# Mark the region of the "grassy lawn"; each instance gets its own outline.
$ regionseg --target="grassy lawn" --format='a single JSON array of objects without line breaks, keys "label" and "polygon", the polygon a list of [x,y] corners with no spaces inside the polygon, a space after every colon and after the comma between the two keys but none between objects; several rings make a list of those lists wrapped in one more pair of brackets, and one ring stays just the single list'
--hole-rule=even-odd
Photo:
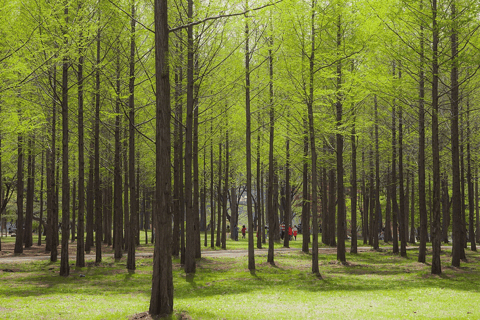
[{"label": "grassy lawn", "polygon": [[[318,278],[311,274],[311,256],[298,252],[276,254],[276,266],[265,264],[266,256],[256,257],[257,269],[255,273],[250,273],[247,268],[247,258],[204,258],[198,261],[197,274],[186,277],[178,262],[174,260],[175,314],[188,314],[194,319],[409,319],[417,318],[480,319],[480,270],[478,254],[467,250],[468,263],[462,263],[460,270],[449,267],[451,257],[448,251],[443,254],[444,273],[440,276],[430,276],[430,267],[416,262],[417,250],[408,251],[408,258],[401,258],[388,251],[363,253],[356,255],[347,254],[348,265],[337,264],[334,254],[320,256],[320,270],[322,277]],[[118,262],[106,258],[104,263],[98,266],[91,262],[83,269],[72,269],[70,278],[59,277],[59,264],[45,261],[22,263],[0,263],[0,302],[0,319],[124,319],[134,314],[148,310],[151,283],[152,259],[137,260],[137,271],[133,274],[127,273],[125,259]]]}]

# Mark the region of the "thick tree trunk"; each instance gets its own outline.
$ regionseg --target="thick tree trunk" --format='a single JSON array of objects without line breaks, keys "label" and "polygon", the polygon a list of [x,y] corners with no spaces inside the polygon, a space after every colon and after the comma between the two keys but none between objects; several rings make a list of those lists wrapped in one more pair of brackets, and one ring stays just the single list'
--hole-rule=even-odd
[{"label": "thick tree trunk", "polygon": [[156,175],[155,214],[158,216],[154,219],[157,233],[155,240],[154,262],[152,282],[152,290],[149,311],[151,315],[165,315],[173,313],[173,284],[171,250],[171,241],[172,237],[170,204],[171,176],[170,141],[170,91],[168,57],[168,0],[155,0],[154,4],[155,38],[156,110]]}]

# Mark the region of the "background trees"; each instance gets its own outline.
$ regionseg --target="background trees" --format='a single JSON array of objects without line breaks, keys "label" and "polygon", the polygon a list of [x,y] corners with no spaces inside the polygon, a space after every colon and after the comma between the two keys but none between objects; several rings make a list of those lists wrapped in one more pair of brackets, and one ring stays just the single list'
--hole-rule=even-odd
[{"label": "background trees", "polygon": [[[31,245],[31,231],[36,222],[45,228],[52,262],[56,260],[61,220],[62,250],[67,247],[71,212],[77,212],[77,266],[84,266],[84,252],[91,252],[95,235],[96,262],[102,262],[101,245],[114,245],[117,260],[128,251],[128,270],[135,270],[135,248],[140,242],[140,230],[155,227],[156,259],[155,284],[166,282],[168,287],[154,290],[163,293],[165,312],[171,309],[171,282],[158,272],[169,272],[172,267],[158,256],[179,256],[187,273],[195,273],[195,259],[200,257],[200,231],[210,228],[211,244],[226,247],[227,227],[234,238],[237,227],[245,224],[249,231],[250,270],[256,269],[253,255],[254,229],[258,232],[258,247],[262,244],[265,224],[269,226],[269,263],[274,263],[273,241],[279,241],[280,224],[301,226],[303,234],[312,233],[312,272],[318,273],[318,230],[325,244],[337,246],[339,260],[345,263],[345,241],[349,235],[353,239],[351,251],[356,252],[357,232],[376,249],[381,238],[393,244],[393,251],[405,257],[407,237],[420,239],[419,262],[426,262],[426,241],[434,242],[432,273],[440,273],[439,256],[440,234],[447,243],[452,232],[454,248],[451,265],[460,266],[467,239],[475,239],[478,211],[475,193],[477,158],[478,17],[479,6],[475,1],[463,0],[448,2],[436,0],[343,1],[213,2],[187,1],[185,6],[161,1],[10,1],[2,7],[0,51],[0,116],[2,120],[0,159],[1,200],[9,197],[7,190],[16,190],[0,217],[17,221],[17,252]],[[41,172],[45,164],[47,204],[34,195],[43,194]],[[23,201],[24,179],[27,183],[25,207]],[[309,236],[302,249],[309,252]],[[67,252],[62,252],[62,262],[68,261]],[[68,262],[61,273],[68,276]],[[45,153],[45,162],[37,160]]]}]

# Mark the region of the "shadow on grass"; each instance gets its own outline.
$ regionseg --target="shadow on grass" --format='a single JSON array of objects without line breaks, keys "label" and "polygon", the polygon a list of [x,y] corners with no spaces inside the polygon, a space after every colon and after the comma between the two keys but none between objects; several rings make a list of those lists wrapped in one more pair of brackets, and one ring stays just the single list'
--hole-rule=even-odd
[{"label": "shadow on grass", "polygon": [[[180,267],[176,267],[173,271],[175,295],[184,299],[223,295],[237,295],[262,290],[268,292],[283,292],[293,290],[308,292],[332,292],[340,290],[363,292],[372,291],[421,289],[438,288],[472,292],[480,291],[478,262],[480,258],[477,253],[467,252],[468,263],[462,263],[462,268],[450,268],[447,264],[448,256],[442,256],[443,274],[439,276],[430,276],[430,265],[416,262],[416,257],[412,255],[405,259],[387,252],[379,253],[347,254],[348,264],[344,265],[338,263],[330,264],[330,257],[321,256],[320,274],[316,275],[309,272],[309,256],[304,254],[288,254],[276,256],[276,264],[265,263],[257,264],[257,269],[253,271],[246,270],[247,257],[239,259],[201,259],[198,263],[199,268],[196,274],[185,275]],[[58,263],[42,262],[23,268],[27,271],[19,271],[14,275],[1,275],[0,280],[0,296],[16,296],[20,297],[59,294],[97,295],[100,293],[110,295],[139,294],[149,295],[151,284],[151,269],[138,271],[135,275],[130,273],[120,265],[90,266],[73,270],[70,277],[65,278],[58,275]],[[81,273],[87,277],[80,277]],[[52,273],[51,267],[55,268]]]}]

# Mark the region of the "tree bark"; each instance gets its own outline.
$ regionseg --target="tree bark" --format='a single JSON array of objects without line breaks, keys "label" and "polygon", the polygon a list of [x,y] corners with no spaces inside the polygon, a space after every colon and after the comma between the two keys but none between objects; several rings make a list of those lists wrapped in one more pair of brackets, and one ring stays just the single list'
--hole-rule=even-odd
[{"label": "tree bark", "polygon": [[136,269],[135,262],[136,241],[138,225],[138,221],[136,218],[138,212],[136,196],[137,198],[137,192],[135,176],[135,57],[136,41],[135,37],[136,27],[136,19],[135,21],[136,11],[134,2],[131,6],[130,41],[129,72],[129,98],[128,102],[129,118],[129,145],[128,160],[130,207],[130,218],[128,244],[127,268],[130,272]]},{"label": "tree bark", "polygon": [[[437,0],[432,0],[432,30],[433,34],[432,39],[432,120],[432,147],[433,169],[433,177],[434,181],[433,186],[433,204],[432,231],[432,259],[431,274],[441,274],[440,247],[441,243],[440,216],[440,175],[439,140],[439,131],[438,120],[439,110],[438,81],[439,83],[438,74],[439,69],[438,60],[439,28],[437,22]],[[454,153],[452,144],[452,158]],[[454,160],[451,164],[455,167]]]},{"label": "tree bark", "polygon": [[16,237],[15,242],[14,253],[17,254],[23,253],[23,242],[24,232],[23,228],[24,220],[23,206],[24,198],[24,182],[23,178],[24,162],[24,154],[23,137],[21,133],[18,134],[17,165],[17,220],[16,227],[17,225]]},{"label": "tree bark", "polygon": [[150,315],[167,315],[173,313],[173,283],[171,249],[171,241],[172,237],[171,226],[170,195],[171,185],[170,132],[170,92],[168,54],[168,0],[155,0],[154,5],[155,37],[155,61],[156,93],[156,177],[155,212],[156,216],[155,221],[157,234],[155,238],[154,264],[152,282],[152,290],[149,311]]}]

